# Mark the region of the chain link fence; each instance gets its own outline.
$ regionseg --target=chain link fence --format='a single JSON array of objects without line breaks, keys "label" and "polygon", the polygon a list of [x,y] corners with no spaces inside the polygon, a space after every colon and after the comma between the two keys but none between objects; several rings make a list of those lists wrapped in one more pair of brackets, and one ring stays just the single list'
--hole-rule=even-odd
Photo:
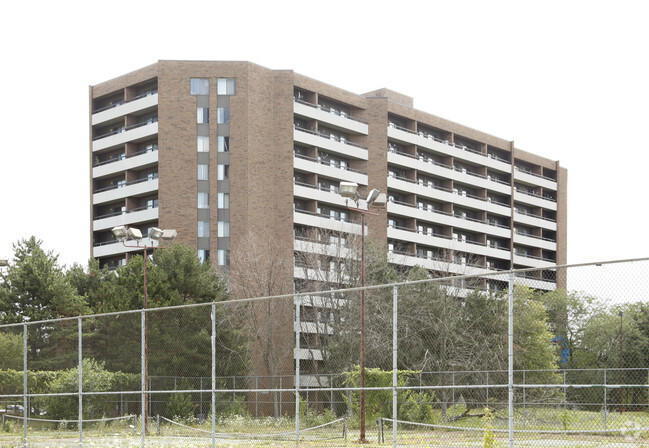
[{"label": "chain link fence", "polygon": [[386,446],[492,447],[497,446],[646,446],[649,442],[649,259],[487,273],[450,273],[431,279],[426,271],[411,270],[407,282],[387,285],[312,292],[286,296],[104,314],[0,326],[0,336],[6,342],[5,369],[0,371],[0,446],[217,446],[273,444],[277,446],[346,446],[361,439]]}]

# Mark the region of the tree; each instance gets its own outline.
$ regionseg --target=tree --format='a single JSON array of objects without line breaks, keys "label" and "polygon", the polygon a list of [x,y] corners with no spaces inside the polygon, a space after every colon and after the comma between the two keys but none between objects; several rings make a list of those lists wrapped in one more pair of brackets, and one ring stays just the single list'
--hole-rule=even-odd
[{"label": "tree", "polygon": [[12,333],[7,329],[0,332],[0,352],[2,355],[0,358],[0,370],[12,369],[17,370],[23,370],[23,346],[24,342],[22,334],[18,333]]},{"label": "tree", "polygon": [[[246,329],[254,341],[252,348],[252,373],[267,378],[269,389],[279,389],[279,376],[293,373],[292,363],[294,342],[292,329],[293,321],[293,299],[289,297],[273,300],[259,300],[238,308],[241,313],[245,317]],[[289,294],[293,292],[293,259],[281,256],[280,248],[272,238],[262,239],[251,232],[239,244],[246,249],[238,253],[237,268],[231,272],[231,282],[234,299],[244,299]],[[280,417],[279,400],[279,392],[273,391],[273,416]]]},{"label": "tree", "polygon": [[[42,241],[32,237],[14,244],[14,259],[3,276],[0,286],[0,323],[31,322],[62,317],[78,316],[85,313],[88,309],[84,300],[67,281],[63,269],[58,263],[58,255],[42,250]],[[74,366],[76,354],[76,322],[63,321],[55,323],[43,323],[28,325],[28,332],[30,369],[50,369]]]}]

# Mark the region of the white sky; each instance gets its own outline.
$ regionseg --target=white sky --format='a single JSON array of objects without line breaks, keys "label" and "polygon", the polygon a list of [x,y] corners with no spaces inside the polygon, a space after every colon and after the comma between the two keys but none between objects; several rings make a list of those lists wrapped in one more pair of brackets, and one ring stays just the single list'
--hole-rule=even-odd
[{"label": "white sky", "polygon": [[4,61],[0,76],[2,88],[0,170],[0,256],[13,256],[12,243],[33,234],[44,241],[45,248],[59,254],[62,264],[86,263],[89,251],[88,86],[164,59],[248,60],[273,69],[289,69],[359,94],[384,87],[413,96],[416,108],[515,142],[517,147],[561,162],[569,171],[568,261],[572,263],[649,256],[647,181],[649,169],[649,140],[646,131],[649,120],[649,2],[641,1],[428,1],[227,1],[44,1],[4,2],[0,32]]}]

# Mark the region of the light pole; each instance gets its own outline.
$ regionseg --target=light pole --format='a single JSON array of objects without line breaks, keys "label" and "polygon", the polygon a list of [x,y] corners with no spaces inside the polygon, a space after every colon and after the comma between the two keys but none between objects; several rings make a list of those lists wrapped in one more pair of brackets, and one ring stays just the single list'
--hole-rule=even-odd
[{"label": "light pole", "polygon": [[[367,442],[365,435],[365,288],[365,214],[378,215],[378,211],[374,212],[370,211],[368,207],[373,206],[378,208],[386,206],[386,195],[382,193],[377,189],[372,189],[369,194],[366,200],[366,208],[360,208],[360,196],[358,192],[358,184],[350,182],[340,182],[339,194],[346,198],[346,207],[350,210],[355,211],[361,214],[361,315],[360,368],[360,433],[359,442],[363,443]],[[355,202],[356,206],[352,207],[347,204],[349,199]]]},{"label": "light pole", "polygon": [[[144,250],[143,257],[143,284],[144,296],[143,309],[146,310],[148,306],[147,269],[147,249],[153,249],[159,246],[141,244],[143,236],[140,230],[135,228],[130,228],[126,226],[118,226],[111,229],[116,238],[121,241],[125,247],[134,248],[140,248]],[[143,356],[143,387],[144,395],[143,406],[144,434],[148,433],[148,343],[147,316],[145,310],[143,318],[144,345]],[[177,236],[177,230],[169,229],[162,230],[155,227],[150,230],[148,235],[149,239],[156,241],[162,240],[172,242]],[[125,243],[130,240],[134,240],[136,245],[129,245]]]}]

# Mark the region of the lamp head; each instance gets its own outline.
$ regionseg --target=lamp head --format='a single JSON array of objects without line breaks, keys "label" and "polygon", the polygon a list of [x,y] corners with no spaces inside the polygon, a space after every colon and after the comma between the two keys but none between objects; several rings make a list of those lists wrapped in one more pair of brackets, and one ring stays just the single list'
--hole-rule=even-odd
[{"label": "lamp head", "polygon": [[163,234],[163,230],[160,229],[156,227],[153,227],[149,232],[149,238],[150,238],[157,241],[158,240],[161,238]]},{"label": "lamp head", "polygon": [[341,181],[339,187],[339,194],[344,197],[356,201],[358,198],[358,184],[353,182],[349,182]]},{"label": "lamp head", "polygon": [[174,229],[166,229],[162,231],[162,233],[161,238],[166,241],[173,241],[177,236],[177,231]]},{"label": "lamp head", "polygon": [[125,226],[117,226],[112,228],[112,232],[118,240],[122,240],[127,238],[128,234],[128,228]]},{"label": "lamp head", "polygon": [[139,229],[135,228],[128,228],[127,234],[130,239],[141,240],[143,236],[142,237],[142,233]]},{"label": "lamp head", "polygon": [[368,206],[380,207],[384,207],[386,203],[386,195],[382,193],[377,189],[372,189],[369,194],[366,201]]}]

